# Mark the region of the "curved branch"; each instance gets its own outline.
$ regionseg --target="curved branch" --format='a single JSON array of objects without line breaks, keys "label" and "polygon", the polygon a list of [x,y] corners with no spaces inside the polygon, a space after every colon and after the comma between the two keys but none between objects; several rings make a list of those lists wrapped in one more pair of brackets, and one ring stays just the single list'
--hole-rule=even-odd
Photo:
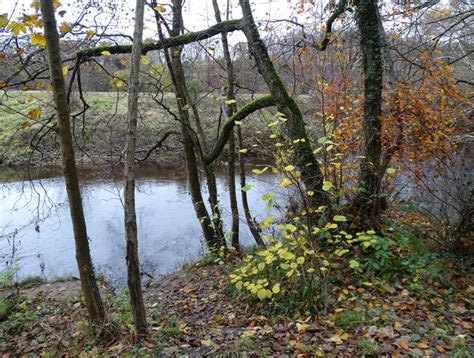
[{"label": "curved branch", "polygon": [[255,100],[247,104],[242,107],[233,115],[227,119],[223,126],[221,134],[217,140],[211,152],[206,155],[205,158],[206,163],[208,164],[212,162],[218,158],[229,138],[236,121],[240,121],[244,119],[251,114],[256,111],[264,108],[276,105],[276,101],[272,96],[268,95]]},{"label": "curved branch", "polygon": [[[240,18],[236,20],[230,20],[219,23],[212,26],[207,29],[195,32],[189,32],[185,34],[164,39],[163,41],[145,44],[142,49],[142,53],[145,54],[150,51],[179,46],[207,39],[223,32],[231,32],[242,29],[242,22]],[[101,56],[102,51],[107,51],[111,54],[118,54],[131,53],[132,45],[114,45],[112,46],[102,46],[80,50],[77,54],[87,57]]]},{"label": "curved branch", "polygon": [[347,0],[339,0],[338,4],[334,12],[328,19],[326,22],[326,29],[325,33],[324,38],[320,43],[316,44],[315,43],[315,48],[320,51],[324,51],[327,47],[329,43],[331,36],[333,23],[347,10]]},{"label": "curved branch", "polygon": [[137,160],[138,162],[142,162],[146,160],[152,153],[155,150],[161,147],[168,137],[172,135],[178,135],[182,134],[178,131],[173,130],[169,130],[165,132],[164,132],[160,139],[149,149],[143,158]]}]

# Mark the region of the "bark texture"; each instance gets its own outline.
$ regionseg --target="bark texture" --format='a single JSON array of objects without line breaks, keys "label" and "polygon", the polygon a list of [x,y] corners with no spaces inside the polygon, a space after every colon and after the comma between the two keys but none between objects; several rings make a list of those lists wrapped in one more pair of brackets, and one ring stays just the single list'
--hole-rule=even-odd
[{"label": "bark texture", "polygon": [[146,333],[147,329],[145,309],[141,286],[140,269],[138,251],[138,237],[136,216],[135,195],[135,163],[137,132],[138,106],[139,76],[141,57],[143,27],[144,7],[144,0],[136,0],[134,39],[129,80],[127,117],[128,125],[125,148],[124,185],[124,216],[125,222],[126,244],[127,280],[133,316],[138,339],[141,339]]},{"label": "bark texture", "polygon": [[[164,38],[156,43],[145,44],[142,49],[142,53],[145,54],[150,51],[165,49],[165,48],[178,47],[194,42],[204,40],[217,35],[224,31],[227,32],[231,32],[242,29],[242,23],[240,19],[235,20],[229,20],[212,26],[207,29],[195,32],[190,32],[180,35],[179,33],[169,38]],[[102,51],[108,51],[112,54],[118,54],[131,53],[132,49],[132,45],[113,45],[111,46],[102,46],[84,49],[78,52],[84,58],[101,56]]]},{"label": "bark texture", "polygon": [[326,192],[322,190],[323,176],[320,166],[312,150],[306,131],[305,125],[302,114],[297,104],[290,96],[285,86],[276,71],[267,49],[260,36],[252,14],[249,0],[239,0],[243,15],[243,31],[247,39],[249,49],[256,62],[258,69],[276,102],[277,109],[287,117],[288,133],[292,140],[301,139],[305,140],[295,144],[293,161],[295,166],[301,171],[303,181],[307,190],[311,190],[316,193],[312,198],[312,206],[326,205],[330,202]]},{"label": "bark texture", "polygon": [[383,41],[378,18],[377,0],[358,0],[356,4],[356,16],[360,38],[360,43],[362,54],[364,77],[364,114],[363,121],[364,143],[364,158],[361,164],[359,192],[356,202],[360,213],[364,216],[370,218],[375,218],[384,206],[380,196],[381,172],[381,156],[382,152],[381,129],[383,77],[384,68],[382,51],[383,47]]},{"label": "bark texture", "polygon": [[[173,85],[176,91],[176,97],[180,121],[180,124],[185,156],[188,179],[190,187],[191,197],[196,214],[202,228],[207,247],[211,251],[217,251],[223,243],[218,239],[208,212],[203,199],[202,195],[196,156],[189,115],[187,101],[184,72],[181,61],[181,57],[182,47],[174,47],[171,52],[168,48],[160,24],[161,20],[158,16],[156,19],[160,38],[164,52],[165,59]],[[181,11],[182,7],[181,0],[173,0],[173,22],[170,36],[179,36],[182,29],[182,20]]]},{"label": "bark texture", "polygon": [[92,322],[100,322],[105,320],[105,313],[95,276],[90,251],[77,172],[72,134],[70,123],[70,112],[62,69],[63,65],[60,54],[59,38],[52,0],[41,0],[41,10],[43,18],[45,39],[55,107],[61,150],[63,172],[65,180],[74,235],[76,256],[80,277],[82,291],[89,318]]},{"label": "bark texture", "polygon": [[[235,149],[236,151],[234,131],[232,128],[229,138],[228,145],[229,154],[228,163],[228,177],[229,193],[232,223],[231,226],[231,241],[232,247],[238,251],[240,251],[239,235],[239,213],[237,201],[235,178],[235,168],[236,160]],[[227,32],[222,32],[221,35],[225,64],[227,72],[226,109],[227,117],[231,118],[237,109],[235,101],[235,94],[234,87],[235,77],[234,70],[230,54],[227,36]],[[213,0],[213,6],[217,23],[222,23],[222,20],[217,0]]]}]

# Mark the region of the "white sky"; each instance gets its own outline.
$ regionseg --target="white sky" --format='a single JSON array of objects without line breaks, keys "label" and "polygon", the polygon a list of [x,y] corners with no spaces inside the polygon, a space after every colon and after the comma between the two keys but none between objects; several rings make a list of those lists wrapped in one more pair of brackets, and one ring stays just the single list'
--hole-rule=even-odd
[{"label": "white sky", "polygon": [[[295,18],[296,14],[296,4],[300,1],[296,0],[254,0],[251,2],[256,20],[270,20]],[[185,3],[184,22],[187,29],[192,30],[197,30],[206,28],[215,23],[215,19],[212,4],[212,0],[187,0]],[[31,13],[32,9],[30,8],[31,0],[1,0],[0,13],[8,13],[9,18],[15,8],[15,12],[13,19],[25,13]],[[83,7],[78,0],[61,0],[62,5],[59,10],[66,10],[66,14],[63,19],[58,18],[58,21],[74,21],[74,15]],[[231,0],[231,13],[230,18],[241,18],[241,13],[238,4],[238,0]],[[129,11],[132,12],[135,6],[135,0],[125,0],[125,6],[121,8],[122,14]],[[120,31],[125,33],[131,35],[133,31],[133,24],[127,24],[127,21],[122,21],[122,25],[126,25]],[[153,23],[149,23],[150,29],[146,30],[145,37],[154,35],[155,30]],[[219,0],[221,12],[225,10],[227,0]],[[94,0],[98,3],[106,4],[108,0]],[[148,9],[148,17],[152,16],[151,11]],[[165,4],[170,2],[166,0],[160,3]],[[93,14],[87,17],[91,19]],[[300,17],[299,20],[304,21]]]}]

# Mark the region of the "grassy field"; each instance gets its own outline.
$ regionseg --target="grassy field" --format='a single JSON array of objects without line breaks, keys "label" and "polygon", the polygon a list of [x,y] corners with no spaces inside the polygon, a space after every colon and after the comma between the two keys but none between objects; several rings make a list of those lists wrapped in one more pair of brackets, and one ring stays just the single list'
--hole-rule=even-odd
[{"label": "grassy field", "polygon": [[[51,93],[46,91],[7,91],[0,100],[0,163],[11,165],[23,164],[29,160],[33,163],[45,162],[52,163],[57,162],[59,146],[54,130],[54,110]],[[101,160],[118,161],[123,147],[126,130],[126,118],[127,96],[122,92],[86,92],[83,97],[89,108],[83,114],[83,103],[76,92],[72,94],[71,101],[71,111],[74,116],[72,123],[79,161]],[[138,157],[155,143],[161,132],[167,129],[179,129],[179,124],[169,112],[178,113],[174,94],[168,93],[162,98],[154,99],[151,93],[142,93],[139,100]],[[217,129],[226,119],[225,114],[220,109],[220,102],[216,99],[216,95],[211,94],[197,99],[198,108],[209,145],[211,147],[217,135]],[[261,144],[260,148],[265,148],[264,144],[268,137],[264,115],[255,114],[245,122],[251,122],[252,126],[242,124],[246,145]],[[170,138],[166,147],[151,156],[150,161],[166,162],[168,157],[174,159],[180,155],[180,142],[175,138]],[[252,99],[247,95],[240,95],[237,103],[241,105]],[[264,151],[255,146],[251,154],[264,155]],[[167,108],[160,105],[161,101]]]}]

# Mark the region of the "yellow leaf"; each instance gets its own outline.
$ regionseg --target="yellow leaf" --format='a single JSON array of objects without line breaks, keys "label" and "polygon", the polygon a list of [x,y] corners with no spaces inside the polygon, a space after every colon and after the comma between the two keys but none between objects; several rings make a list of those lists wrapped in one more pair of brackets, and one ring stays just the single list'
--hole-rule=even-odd
[{"label": "yellow leaf", "polygon": [[258,289],[257,296],[258,298],[262,300],[266,298],[267,296],[267,292],[266,292],[267,290],[263,288],[259,290]]},{"label": "yellow leaf", "polygon": [[101,52],[102,57],[103,56],[107,56],[105,57],[110,56],[111,56],[111,53],[109,51],[105,50]]},{"label": "yellow leaf", "polygon": [[69,71],[69,67],[66,65],[65,64],[62,68],[63,75],[67,75],[68,71]]},{"label": "yellow leaf", "polygon": [[141,58],[141,63],[144,65],[148,65],[150,62],[149,58],[145,55],[142,55]]},{"label": "yellow leaf", "polygon": [[289,165],[284,168],[284,170],[289,172],[294,170],[295,168],[294,166],[290,165]]},{"label": "yellow leaf", "polygon": [[39,107],[37,108],[31,109],[28,113],[29,116],[33,119],[37,119],[41,116],[41,112],[42,112],[40,108]]},{"label": "yellow leaf", "polygon": [[328,339],[326,340],[329,342],[336,343],[334,344],[339,345],[343,343],[343,342],[342,338],[338,335],[336,335],[338,334],[334,335]]},{"label": "yellow leaf", "polygon": [[60,29],[59,27],[61,33],[65,33],[70,31],[71,30],[71,26],[68,23],[64,22],[60,25]]},{"label": "yellow leaf", "polygon": [[86,32],[86,36],[87,40],[93,39],[92,38],[95,34],[96,33],[95,30],[89,30]]},{"label": "yellow leaf", "polygon": [[41,10],[40,9],[40,1],[38,0],[34,0],[31,4],[30,6],[36,10],[37,11]]},{"label": "yellow leaf", "polygon": [[114,82],[115,87],[120,88],[122,88],[124,86],[124,82],[123,81],[119,79],[115,79]]},{"label": "yellow leaf", "polygon": [[244,153],[244,154],[248,152],[248,149],[246,148],[242,148],[244,149],[240,149],[239,152],[240,153]]},{"label": "yellow leaf", "polygon": [[296,325],[298,332],[303,332],[307,331],[310,326],[310,325],[305,323],[301,323],[297,322]]},{"label": "yellow leaf", "polygon": [[7,25],[8,23],[8,14],[5,13],[5,14],[0,15],[0,27],[3,27]]},{"label": "yellow leaf", "polygon": [[213,342],[211,339],[206,339],[208,340],[201,340],[201,344],[206,347],[212,347],[214,343]]},{"label": "yellow leaf", "polygon": [[39,33],[36,33],[31,37],[30,42],[33,46],[34,46],[38,45],[44,48],[46,45],[45,40],[43,34]]},{"label": "yellow leaf", "polygon": [[272,287],[272,291],[274,294],[278,294],[281,291],[280,286],[280,285],[281,284],[277,283]]},{"label": "yellow leaf", "polygon": [[288,187],[294,184],[287,178],[283,178],[279,184],[278,185],[279,188],[283,188]]},{"label": "yellow leaf", "polygon": [[159,5],[155,7],[154,6],[154,10],[155,10],[162,13],[166,12],[166,8],[163,6]]},{"label": "yellow leaf", "polygon": [[19,23],[12,21],[8,24],[8,26],[7,28],[16,36],[18,36],[20,32],[22,32],[26,33],[27,29],[25,25],[23,23]]},{"label": "yellow leaf", "polygon": [[322,189],[325,191],[329,191],[333,186],[333,184],[329,181],[325,181],[324,180]]}]

